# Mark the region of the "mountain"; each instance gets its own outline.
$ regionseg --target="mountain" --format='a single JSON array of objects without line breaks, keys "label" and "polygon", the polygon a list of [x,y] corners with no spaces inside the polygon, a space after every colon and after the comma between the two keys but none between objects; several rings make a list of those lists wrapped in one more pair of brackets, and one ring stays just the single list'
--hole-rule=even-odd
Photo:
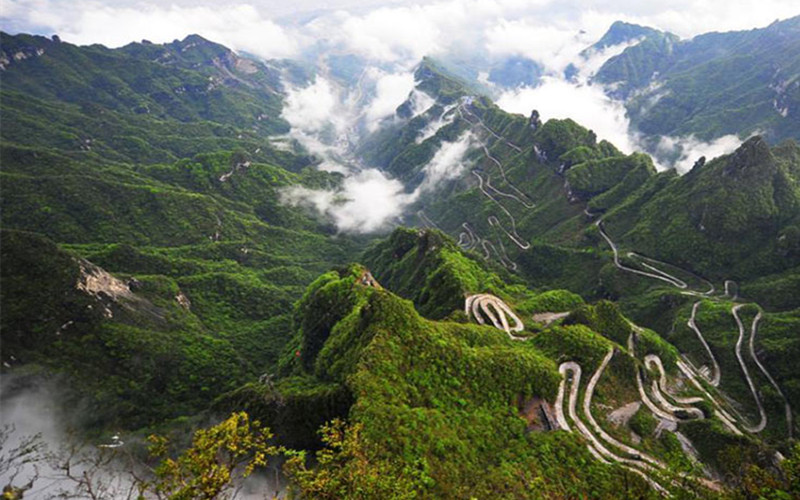
[{"label": "mountain", "polygon": [[625,100],[632,127],[644,134],[654,137],[665,135],[678,136],[693,135],[705,141],[729,134],[745,137],[758,133],[774,144],[786,138],[800,139],[800,115],[797,110],[800,103],[800,16],[781,21],[777,21],[765,28],[734,32],[702,34],[688,40],[680,40],[674,35],[650,29],[615,23],[598,44],[602,45],[641,36],[641,41],[608,60],[595,74],[594,81],[609,87],[612,96]]},{"label": "mountain", "polygon": [[[83,383],[72,384],[74,396],[93,409],[90,425],[135,428],[199,411],[218,395],[267,371],[276,361],[291,323],[291,305],[316,275],[345,260],[355,246],[349,237],[337,236],[328,224],[280,202],[280,191],[289,185],[336,186],[341,177],[316,171],[311,156],[277,148],[267,138],[288,129],[279,112],[281,105],[273,69],[238,57],[229,50],[195,36],[168,45],[134,44],[113,51],[100,46],[80,47],[42,37],[3,35],[3,50],[9,60],[3,71],[1,151],[2,162],[3,362],[9,366],[36,363],[65,372]],[[97,276],[116,276],[115,293],[81,288],[88,268]],[[109,315],[95,302],[110,300]]]},{"label": "mountain", "polygon": [[[602,277],[613,265],[598,258],[597,250],[609,250],[597,230],[597,219],[601,217],[605,228],[619,243],[649,257],[666,261],[720,283],[727,279],[740,281],[745,289],[749,280],[780,273],[794,274],[799,264],[794,242],[798,217],[797,146],[792,140],[771,148],[760,136],[747,141],[733,154],[708,161],[700,160],[690,173],[680,177],[673,171],[657,172],[649,156],[638,153],[624,155],[607,141],[598,141],[593,132],[570,120],[552,120],[541,124],[535,111],[529,119],[501,111],[488,98],[476,96],[442,70],[418,69],[418,90],[432,92],[438,99],[425,113],[386,129],[363,142],[362,157],[413,187],[425,183],[426,167],[437,152],[468,135],[473,139],[463,158],[463,173],[429,196],[421,195],[413,209],[425,225],[434,225],[459,240],[463,248],[473,249],[524,278],[529,285],[564,287],[591,297],[620,297],[613,282]],[[781,299],[772,291],[752,299],[799,305],[785,294]]]},{"label": "mountain", "polygon": [[[800,383],[793,365],[800,319],[800,149],[791,139],[775,145],[755,135],[731,154],[698,162],[689,173],[657,172],[649,155],[624,153],[575,121],[509,114],[438,62],[427,57],[415,68],[415,87],[393,116],[352,148],[353,162],[401,181],[411,202],[404,220],[415,227],[359,237],[342,234],[323,216],[284,202],[282,192],[296,186],[335,192],[349,179],[315,168],[322,160],[286,138],[281,79],[289,70],[302,79],[301,66],[253,61],[197,36],[161,46],[144,42],[117,49],[72,46],[56,39],[3,35],[1,158],[2,371],[28,383],[56,379],[69,406],[87,409],[83,430],[97,434],[120,430],[132,435],[244,409],[271,427],[282,445],[318,453],[316,461],[291,460],[287,474],[306,497],[527,497],[534,487],[541,496],[602,498],[763,493],[790,489],[779,462],[796,463]],[[620,56],[652,39],[684,45],[654,31],[618,23],[602,44],[643,39]],[[421,111],[413,104],[423,93],[430,105]]]}]

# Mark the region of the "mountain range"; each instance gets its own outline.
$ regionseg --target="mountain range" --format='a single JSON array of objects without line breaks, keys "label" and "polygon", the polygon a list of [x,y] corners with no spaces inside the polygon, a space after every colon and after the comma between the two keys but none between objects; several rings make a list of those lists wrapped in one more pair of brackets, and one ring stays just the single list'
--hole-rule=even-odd
[{"label": "mountain range", "polygon": [[[691,134],[707,139],[733,133],[744,139],[734,153],[697,160],[690,172],[658,171],[650,155],[625,152],[574,121],[508,114],[451,62],[425,58],[415,68],[413,90],[377,128],[352,125],[344,136],[321,130],[316,151],[297,137],[285,112],[291,91],[322,76],[300,62],[256,60],[194,35],[169,44],[135,43],[116,49],[75,46],[52,37],[1,34],[0,148],[2,192],[0,249],[3,397],[8,402],[34,385],[54,384],[83,434],[97,438],[120,432],[133,442],[155,427],[175,432],[215,415],[243,410],[267,423],[286,447],[321,451],[316,466],[288,472],[297,493],[310,497],[412,498],[529,497],[655,498],[665,494],[711,497],[790,496],[797,492],[799,378],[792,359],[800,350],[800,160],[798,17],[752,31],[703,35],[687,41],[653,29],[617,22],[587,53],[623,43],[628,47],[604,63],[592,79],[625,104],[636,128],[649,137]],[[333,206],[345,204],[351,171],[323,168],[332,149],[336,160],[361,172],[371,168],[399,184],[406,199],[400,226],[369,234],[342,232],[326,214],[287,200],[287,192],[330,193]],[[347,87],[361,63],[343,58],[326,76]],[[318,429],[332,421],[350,448],[319,441]],[[508,61],[504,73],[539,71],[524,61]]]}]

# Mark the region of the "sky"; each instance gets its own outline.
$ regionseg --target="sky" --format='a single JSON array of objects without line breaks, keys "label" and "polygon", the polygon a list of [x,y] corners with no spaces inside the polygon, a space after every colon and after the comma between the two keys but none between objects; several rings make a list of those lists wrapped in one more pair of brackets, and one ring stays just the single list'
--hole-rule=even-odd
[{"label": "sky", "polygon": [[704,32],[762,27],[777,19],[791,17],[800,13],[796,0],[678,0],[662,1],[612,0],[594,2],[582,0],[456,0],[403,2],[340,0],[249,0],[222,2],[207,0],[136,1],[130,0],[0,0],[0,26],[11,33],[26,32],[48,35],[57,34],[64,40],[79,44],[101,43],[113,47],[144,39],[159,43],[197,33],[239,50],[246,50],[265,57],[289,57],[323,37],[336,39],[353,50],[383,59],[422,55],[454,47],[467,41],[480,43],[493,52],[527,52],[535,50],[552,54],[562,42],[562,32],[583,30],[590,36],[599,36],[615,19],[649,25],[688,37]]},{"label": "sky", "polygon": [[[517,55],[537,61],[545,71],[539,85],[493,89],[496,102],[507,111],[527,115],[536,108],[543,119],[572,118],[627,153],[642,149],[640,138],[630,127],[623,102],[612,100],[600,86],[590,84],[590,76],[610,57],[622,51],[626,46],[611,47],[586,59],[578,54],[600,38],[616,19],[654,27],[687,38],[711,31],[753,29],[800,14],[797,0],[673,0],[667,1],[619,0],[438,0],[409,2],[338,0],[248,0],[224,2],[205,0],[138,1],[126,0],[0,0],[0,29],[13,33],[57,34],[65,41],[78,44],[100,43],[113,48],[143,39],[162,44],[195,33],[234,49],[263,58],[302,58],[317,62],[321,53],[357,54],[368,62],[356,89],[343,87],[320,66],[315,80],[302,87],[288,86],[283,116],[292,126],[291,136],[321,158],[320,169],[341,172],[347,177],[339,192],[300,190],[285,193],[285,202],[309,205],[334,221],[342,231],[367,232],[384,229],[397,221],[423,190],[427,190],[463,171],[463,159],[474,138],[466,137],[442,145],[438,154],[424,170],[426,180],[414,192],[378,170],[340,161],[345,154],[340,138],[348,138],[356,123],[371,133],[389,121],[398,105],[412,95],[415,113],[423,113],[433,100],[414,89],[413,69],[423,56],[475,56],[490,62]],[[707,142],[690,137],[662,137],[657,150],[679,158],[674,164],[656,166],[687,171],[699,156],[713,157],[734,150],[741,138],[726,135]],[[454,116],[442,115],[418,140],[428,137]],[[563,71],[571,63],[579,67],[578,79],[565,81]]]}]

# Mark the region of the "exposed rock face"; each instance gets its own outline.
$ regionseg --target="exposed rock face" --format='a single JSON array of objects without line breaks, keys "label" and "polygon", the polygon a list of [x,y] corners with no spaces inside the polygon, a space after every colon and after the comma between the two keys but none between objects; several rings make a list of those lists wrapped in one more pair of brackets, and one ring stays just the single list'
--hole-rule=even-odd
[{"label": "exposed rock face", "polygon": [[24,48],[14,51],[13,50],[0,52],[0,70],[6,70],[12,63],[22,61],[26,59],[38,57],[44,54],[45,50],[39,47],[24,47]]},{"label": "exposed rock face", "polygon": [[529,120],[529,124],[530,128],[534,131],[538,130],[538,129],[542,124],[538,110],[532,110]]},{"label": "exposed rock face", "polygon": [[109,273],[101,268],[84,260],[79,261],[80,269],[80,274],[76,286],[80,290],[100,298],[104,295],[116,300],[123,298],[133,298],[133,295],[128,285],[124,282],[114,277]]},{"label": "exposed rock face", "polygon": [[76,285],[77,289],[95,297],[104,307],[103,313],[106,318],[113,318],[113,313],[107,301],[119,302],[122,299],[132,299],[135,297],[126,283],[114,277],[109,273],[101,268],[85,260],[79,260],[80,273]]},{"label": "exposed rock face", "polygon": [[771,179],[774,174],[777,167],[769,146],[761,136],[753,136],[741,145],[730,157],[727,164],[722,171],[722,176],[730,176],[734,178],[753,178],[754,175],[764,179]]},{"label": "exposed rock face", "polygon": [[179,292],[177,296],[175,298],[176,300],[184,309],[189,310],[191,309],[191,302],[189,299],[183,292]]},{"label": "exposed rock face", "polygon": [[[143,285],[135,278],[125,281],[118,279],[100,267],[84,259],[76,259],[80,270],[75,285],[76,289],[94,298],[103,315],[107,319],[122,319],[114,313],[124,312],[123,317],[137,316],[145,317],[152,321],[163,322],[163,312],[148,300],[136,294],[133,290],[141,289]],[[184,302],[177,297],[176,298],[181,305],[188,309],[191,305],[188,299],[184,296]]]}]

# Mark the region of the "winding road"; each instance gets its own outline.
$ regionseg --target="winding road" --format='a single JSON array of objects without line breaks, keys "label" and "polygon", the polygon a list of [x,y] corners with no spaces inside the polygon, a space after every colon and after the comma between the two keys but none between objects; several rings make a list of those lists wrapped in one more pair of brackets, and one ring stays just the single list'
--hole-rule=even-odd
[{"label": "winding road", "polygon": [[[506,229],[494,215],[487,217],[487,221],[491,227],[499,227],[504,234],[518,247],[522,250],[530,249],[530,244],[521,237],[517,231],[517,225],[516,220],[512,213],[499,201],[497,197],[510,199],[520,204],[527,209],[535,208],[535,204],[531,201],[529,196],[516,187],[507,177],[505,168],[500,160],[492,155],[486,143],[478,136],[477,140],[486,159],[497,168],[503,181],[514,192],[504,192],[491,184],[491,175],[476,168],[471,171],[478,180],[478,185],[480,192],[498,206],[509,219],[511,230]],[[472,127],[480,127],[495,139],[501,142],[519,154],[523,150],[497,133],[485,124],[481,118],[468,109],[474,98],[466,95],[459,102],[456,109],[458,116]],[[499,253],[491,242],[476,238],[471,230],[467,229],[467,233],[459,233],[459,245],[467,249],[476,247],[479,243],[484,248],[484,256],[487,260],[492,256],[488,248],[490,245],[494,249],[502,265],[511,270],[515,270],[519,267],[506,253],[504,245],[498,241],[503,251]]]},{"label": "winding road", "polygon": [[[590,452],[599,460],[605,463],[615,462],[626,469],[639,475],[652,487],[663,495],[668,496],[669,492],[652,478],[647,472],[651,473],[656,471],[655,467],[641,460],[623,457],[609,450],[589,429],[578,416],[576,408],[581,377],[581,367],[577,363],[571,361],[562,363],[559,367],[559,371],[563,377],[558,390],[556,401],[556,417],[561,427],[571,433],[571,431],[563,412],[563,404],[567,381],[568,373],[572,374],[568,405],[567,405],[569,417],[577,428],[579,432],[588,442],[587,446]],[[638,451],[634,450],[635,456],[641,456]],[[584,399],[584,408],[587,403]]]},{"label": "winding road", "polygon": [[761,318],[761,311],[759,311],[752,324],[749,342],[749,349],[751,357],[768,380],[781,397],[784,403],[788,434],[789,439],[791,439],[793,434],[792,425],[792,411],[790,406],[786,397],[773,377],[769,373],[758,358],[755,352],[754,344],[757,331],[757,326]]},{"label": "winding road", "polygon": [[472,125],[475,125],[476,123],[468,119],[464,115],[465,112],[473,117],[477,120],[477,125],[479,125],[495,138],[517,152],[522,152],[521,148],[507,140],[505,137],[501,136],[485,124],[481,118],[468,109],[469,103],[470,105],[473,99],[469,96],[464,98],[459,102],[458,111],[461,118]]},{"label": "winding road", "polygon": [[[652,487],[664,496],[670,496],[668,491],[659,481],[667,481],[672,486],[681,487],[673,481],[660,476],[658,482],[653,475],[669,471],[668,465],[654,457],[619,441],[607,433],[597,422],[592,414],[591,404],[595,388],[607,366],[615,353],[615,349],[611,347],[587,385],[583,401],[583,413],[590,426],[588,426],[580,419],[576,409],[581,377],[581,367],[574,361],[563,362],[559,367],[559,371],[562,376],[555,402],[556,419],[561,429],[571,432],[570,419],[580,434],[586,438],[589,451],[599,460],[605,463],[614,462],[644,478]],[[704,478],[679,474],[679,476],[689,479],[711,489],[719,491],[719,484]],[[564,414],[564,402],[569,373],[572,375],[567,411],[569,418]],[[691,443],[682,435],[686,443],[691,449]],[[621,454],[611,450],[610,448],[618,450]]]},{"label": "winding road", "polygon": [[[656,274],[624,266],[620,261],[618,248],[606,233],[602,226],[602,218],[595,223],[601,235],[609,245],[613,252],[614,265],[618,268],[636,274],[664,281],[680,289],[687,289],[688,285],[683,281],[651,266],[642,264],[655,272]],[[635,256],[635,253],[629,253],[628,256]]]},{"label": "winding road", "polygon": [[[731,310],[740,332],[735,347],[735,353],[741,369],[758,409],[759,421],[754,427],[741,423],[742,429],[750,433],[759,433],[767,426],[767,416],[757,390],[745,362],[741,351],[745,333],[745,328],[738,314],[739,309],[745,304],[736,304]],[[617,268],[640,275],[664,281],[680,289],[688,289],[687,283],[645,262],[639,262],[642,266],[652,272],[627,267],[620,262],[618,248],[603,229],[601,219],[595,223],[601,235],[612,249],[614,256],[614,263]],[[662,408],[654,404],[647,396],[639,374],[637,380],[641,397],[646,406],[655,414],[662,418],[671,413],[673,417],[679,410],[698,417],[703,413],[698,409],[674,406],[665,395],[664,384],[652,383],[653,395]],[[754,343],[758,325],[763,313],[759,310],[752,323],[748,345],[750,357],[783,400],[789,437],[792,437],[792,411],[787,399],[776,381],[756,356]],[[687,324],[701,342],[712,364],[710,376],[701,375],[714,387],[718,387],[721,379],[721,367],[696,323],[696,315],[701,302],[693,304],[692,313]],[[679,368],[695,386],[711,399],[715,407],[715,414],[733,432],[741,434],[734,423],[736,420],[723,410],[722,405],[714,398],[695,380],[693,370],[687,363],[679,362]],[[724,295],[734,300],[738,298],[736,283],[727,279],[724,283]],[[711,295],[715,290],[713,284],[702,278],[696,277],[709,284],[709,290],[702,292],[682,292],[693,295]],[[626,255],[657,264],[667,264],[631,252]],[[663,367],[660,362],[650,358],[650,365],[660,369],[663,376]],[[590,216],[595,215],[585,211]]]},{"label": "winding road", "polygon": [[[530,248],[530,244],[524,241],[521,236],[517,232],[516,225],[516,221],[513,215],[495,198],[488,192],[484,186],[485,181],[477,171],[473,170],[472,174],[476,176],[479,182],[479,190],[492,201],[499,206],[502,211],[508,216],[511,223],[512,228],[510,232],[504,228],[497,222],[496,222],[516,245],[521,249],[526,250]],[[489,219],[494,218],[495,222],[497,220],[496,216],[490,216]],[[489,225],[494,225],[490,220]]]},{"label": "winding road", "polygon": [[529,197],[521,191],[512,183],[507,179],[504,167],[498,159],[491,155],[487,146],[483,143],[480,143],[485,156],[496,165],[501,174],[501,176],[506,184],[518,194],[516,195],[501,193],[495,189],[496,191],[504,196],[510,197],[529,209],[534,208],[535,204],[531,201],[526,201],[521,198],[529,199]]},{"label": "winding road", "polygon": [[[754,426],[748,426],[743,424],[743,428],[750,433],[756,433],[760,432],[766,427],[767,421],[767,417],[759,396],[741,353],[741,346],[743,341],[745,328],[738,314],[739,309],[743,308],[745,304],[740,304],[733,307],[731,311],[736,321],[739,330],[739,334],[735,348],[736,356],[754,399],[758,408],[760,419],[758,424]],[[761,311],[759,311],[753,322],[752,329],[754,332],[761,317]]]},{"label": "winding road", "polygon": [[[506,332],[512,340],[525,340],[526,338],[513,335],[512,332],[519,332],[524,330],[524,325],[522,321],[504,301],[494,295],[486,294],[468,295],[465,300],[465,313],[469,316],[474,317],[477,322],[482,325],[486,323],[484,317],[488,319],[494,327]],[[513,321],[513,326],[510,324],[509,319]]]},{"label": "winding road", "polygon": [[690,418],[703,419],[704,415],[701,409],[687,406],[678,406],[674,405],[668,400],[667,395],[673,399],[677,403],[685,405],[690,404],[695,404],[703,401],[703,398],[698,397],[688,398],[681,398],[668,393],[666,375],[661,358],[653,354],[647,354],[644,359],[645,366],[659,372],[659,378],[652,381],[652,392],[657,402],[666,410],[670,412],[677,417],[682,412],[689,416]]},{"label": "winding road", "polygon": [[718,400],[711,395],[698,381],[694,371],[689,364],[679,359],[676,363],[679,369],[695,388],[702,392],[713,404],[715,411],[715,416],[733,433],[737,435],[742,435],[742,432],[735,426],[736,419],[726,412],[722,407]]},{"label": "winding road", "polygon": [[720,367],[714,355],[700,330],[696,324],[696,314],[701,302],[700,300],[693,305],[692,312],[687,324],[695,333],[702,344],[712,363],[712,375],[709,381],[713,387],[718,387],[720,382],[721,372]]}]

